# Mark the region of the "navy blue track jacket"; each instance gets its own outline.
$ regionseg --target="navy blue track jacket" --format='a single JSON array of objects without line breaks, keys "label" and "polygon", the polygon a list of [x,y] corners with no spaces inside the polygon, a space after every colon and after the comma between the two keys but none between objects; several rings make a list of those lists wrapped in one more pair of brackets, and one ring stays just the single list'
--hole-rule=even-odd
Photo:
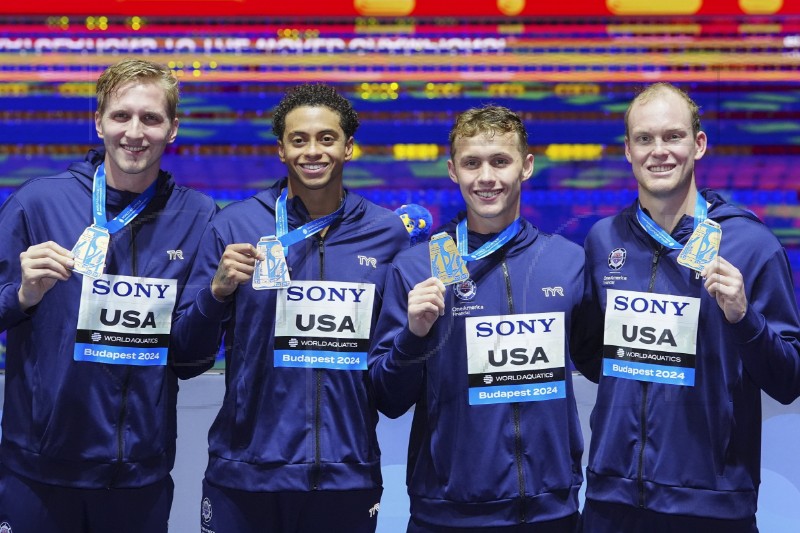
[{"label": "navy blue track jacket", "polygon": [[[559,519],[578,511],[578,491],[582,482],[581,459],[583,444],[570,373],[566,368],[564,397],[542,401],[470,405],[468,400],[467,319],[531,313],[564,313],[565,326],[564,350],[568,357],[576,348],[584,289],[584,255],[580,247],[559,236],[541,233],[524,219],[519,233],[502,248],[484,259],[468,263],[471,283],[447,286],[444,316],[439,317],[426,337],[418,338],[407,328],[408,291],[432,274],[427,244],[416,246],[397,256],[387,278],[383,310],[378,325],[376,343],[370,357],[370,373],[381,411],[394,418],[414,407],[408,462],[407,481],[412,516],[428,524],[455,527],[497,527]],[[469,232],[469,248],[472,252],[491,237]],[[456,227],[452,223],[446,229],[452,236]]]},{"label": "navy blue track jacket", "polygon": [[[67,172],[54,176],[27,180],[0,208],[0,330],[6,330],[8,339],[2,439],[0,461],[17,474],[48,484],[85,488],[118,488],[139,487],[161,480],[172,468],[175,454],[177,378],[169,366],[130,366],[72,360],[83,276],[74,272],[67,281],[57,282],[38,305],[24,313],[20,311],[17,295],[21,280],[20,254],[30,246],[51,240],[70,250],[86,227],[92,224],[92,185],[95,168],[103,161],[104,153],[92,150],[83,162],[72,164]],[[184,283],[203,228],[217,209],[212,198],[175,184],[170,174],[160,172],[156,196],[132,222],[110,237],[105,273],[177,280],[179,293]],[[106,202],[109,218],[117,214],[139,194],[107,188]]]},{"label": "navy blue track jacket", "polygon": [[[722,225],[721,255],[742,272],[748,303],[747,315],[737,324],[729,324],[715,300],[707,293],[699,276],[675,261],[680,251],[663,248],[643,230],[636,218],[636,202],[618,215],[601,220],[590,230],[585,246],[597,312],[602,315],[606,305],[606,289],[613,289],[701,298],[697,338],[695,386],[687,386],[645,382],[600,375],[600,359],[587,374],[599,382],[597,402],[591,417],[592,436],[587,474],[587,498],[642,507],[658,512],[724,519],[744,519],[755,514],[760,473],[761,433],[761,390],[786,405],[800,396],[800,322],[794,294],[791,269],[785,252],[769,230],[755,216],[729,204],[711,190],[701,192],[710,204],[708,217]],[[686,243],[693,230],[693,218],[684,215],[671,235],[680,243]],[[624,248],[626,258],[621,266],[610,258],[611,251]]]},{"label": "navy blue track jacket", "polygon": [[[395,254],[408,246],[409,236],[399,216],[352,193],[345,194],[343,214],[329,226],[324,238],[317,234],[288,248],[288,263],[293,285],[283,290],[254,290],[250,283],[240,285],[226,302],[218,302],[210,292],[211,282],[226,245],[237,243],[257,243],[262,236],[275,235],[275,205],[281,190],[287,186],[285,179],[249,199],[229,205],[216,216],[206,230],[189,284],[199,290],[196,298],[189,294],[180,302],[172,339],[185,376],[195,374],[211,367],[225,332],[226,392],[223,405],[209,432],[209,460],[205,479],[214,484],[235,489],[265,492],[367,489],[381,487],[380,452],[375,431],[378,415],[365,370],[338,370],[318,368],[281,368],[274,365],[276,319],[276,301],[298,288],[300,282],[333,281],[365,283],[375,287],[375,298],[370,325],[372,329],[380,307],[384,273]],[[297,197],[287,200],[289,231],[311,220],[301,200]]]}]

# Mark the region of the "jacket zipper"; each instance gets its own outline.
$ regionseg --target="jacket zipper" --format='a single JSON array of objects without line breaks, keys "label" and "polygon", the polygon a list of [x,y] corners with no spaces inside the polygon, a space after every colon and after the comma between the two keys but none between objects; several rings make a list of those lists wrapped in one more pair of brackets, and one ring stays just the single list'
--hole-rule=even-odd
[{"label": "jacket zipper", "polygon": [[[131,369],[127,364],[122,389],[121,405],[117,423],[117,467],[108,488],[112,488],[116,482],[116,478],[124,458],[124,423],[127,412],[128,395],[130,386]],[[131,237],[131,264],[133,277],[138,276],[138,265],[136,249],[136,231],[138,226],[132,223],[130,227]]]},{"label": "jacket zipper", "polygon": [[[320,441],[321,417],[322,369],[314,369],[314,376],[316,383],[316,392],[314,414],[314,463],[312,471],[312,490],[319,490],[319,481],[321,473],[321,460]],[[318,240],[318,248],[320,273],[319,278],[321,282],[325,279],[324,260],[325,253],[324,246],[324,241],[321,236]]]},{"label": "jacket zipper", "polygon": [[[649,382],[642,382],[642,396],[640,414],[640,435],[641,443],[638,461],[638,468],[637,481],[639,497],[639,507],[645,508],[645,501],[643,477],[643,469],[644,453],[646,445],[647,426],[646,413],[647,400],[649,389]],[[661,249],[655,250],[651,266],[651,274],[648,288],[648,292],[653,292],[655,284],[657,269],[661,254]]]},{"label": "jacket zipper", "polygon": [[[520,523],[525,523],[526,519],[525,481],[522,457],[522,441],[520,417],[520,407],[518,402],[513,402],[512,407],[515,441],[515,460],[517,468],[519,487],[519,491],[521,503],[520,510]],[[514,309],[511,282],[508,268],[504,255],[501,262],[506,287],[508,310],[509,314],[514,314]]]}]

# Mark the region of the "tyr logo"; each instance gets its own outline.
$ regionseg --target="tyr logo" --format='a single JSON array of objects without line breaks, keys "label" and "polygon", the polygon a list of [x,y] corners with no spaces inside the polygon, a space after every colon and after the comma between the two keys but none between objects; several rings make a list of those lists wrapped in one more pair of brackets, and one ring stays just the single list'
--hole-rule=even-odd
[{"label": "tyr logo", "polygon": [[376,503],[376,504],[368,510],[370,518],[373,518],[379,511],[380,507],[380,503]]},{"label": "tyr logo", "polygon": [[360,255],[358,257],[360,265],[363,266],[372,266],[373,268],[377,268],[377,263],[376,259],[377,258]]},{"label": "tyr logo", "polygon": [[167,250],[167,254],[168,254],[170,260],[174,260],[178,259],[182,260],[184,259],[182,250],[178,249],[179,250]]},{"label": "tyr logo", "polygon": [[559,286],[555,287],[543,287],[542,290],[544,293],[545,297],[556,296],[556,295],[560,296],[564,296],[563,288]]}]

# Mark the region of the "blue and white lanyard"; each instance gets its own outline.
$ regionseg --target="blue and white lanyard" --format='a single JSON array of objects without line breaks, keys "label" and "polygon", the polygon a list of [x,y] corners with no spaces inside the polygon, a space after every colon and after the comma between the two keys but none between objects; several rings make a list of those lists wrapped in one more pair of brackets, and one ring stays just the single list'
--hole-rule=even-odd
[{"label": "blue and white lanyard", "polygon": [[459,253],[464,261],[468,262],[481,259],[490,255],[499,249],[516,236],[520,229],[521,225],[520,218],[516,219],[493,239],[485,243],[471,254],[468,253],[468,235],[467,220],[465,217],[457,226],[456,231],[457,245]]},{"label": "blue and white lanyard", "polygon": [[106,228],[110,234],[114,234],[128,224],[138,215],[142,212],[155,195],[157,187],[157,180],[154,180],[152,184],[114,218],[108,222],[106,212],[106,176],[104,163],[101,163],[96,170],[94,175],[92,191],[93,204],[94,208],[93,217],[94,225]]},{"label": "blue and white lanyard", "polygon": [[283,246],[284,250],[284,255],[288,257],[288,247],[314,235],[332,223],[336,218],[340,217],[344,209],[344,199],[337,210],[320,218],[313,220],[289,232],[288,227],[288,218],[286,205],[288,194],[288,188],[284,188],[276,201],[276,236]]},{"label": "blue and white lanyard", "polygon": [[[640,203],[637,206],[637,220],[646,232],[663,246],[676,250],[681,250],[684,246],[677,241],[668,233],[654,222],[642,209]],[[694,216],[693,230],[703,221],[707,218],[707,206],[706,201],[700,193],[697,193],[697,198]]]}]

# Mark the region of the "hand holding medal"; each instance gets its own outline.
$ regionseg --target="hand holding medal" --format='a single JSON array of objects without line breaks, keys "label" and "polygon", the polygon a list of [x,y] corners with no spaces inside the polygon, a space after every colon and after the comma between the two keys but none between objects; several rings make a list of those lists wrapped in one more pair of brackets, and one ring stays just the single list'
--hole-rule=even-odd
[{"label": "hand holding medal", "polygon": [[72,257],[69,251],[52,241],[48,241],[30,247],[20,254],[20,260],[22,279],[18,293],[18,300],[20,304],[20,308],[24,311],[38,304],[42,299],[45,293],[53,287],[57,281],[66,281],[71,275],[70,269],[74,267]]},{"label": "hand holding medal", "polygon": [[740,271],[730,263],[719,255],[721,236],[721,228],[719,224],[709,219],[704,219],[696,228],[677,258],[678,263],[699,272],[705,281],[704,285],[711,296],[715,298],[726,319],[730,323],[735,324],[743,319],[747,309],[747,300],[744,290],[744,282]]},{"label": "hand holding medal", "polygon": [[227,245],[221,257],[216,271],[211,283],[211,291],[215,299],[222,301],[232,294],[238,286],[251,280],[254,276],[256,261],[259,257],[260,251],[250,243],[238,243]]},{"label": "hand holding medal", "polygon": [[746,313],[748,305],[742,274],[735,266],[720,256],[716,256],[715,260],[704,266],[702,270],[702,276],[705,280],[704,285],[709,294],[715,298],[727,321],[732,324],[737,323],[743,319]]},{"label": "hand holding medal", "polygon": [[444,315],[444,297],[446,289],[441,280],[434,277],[431,277],[417,284],[408,294],[408,328],[415,335],[419,337],[426,337],[438,317]]}]

